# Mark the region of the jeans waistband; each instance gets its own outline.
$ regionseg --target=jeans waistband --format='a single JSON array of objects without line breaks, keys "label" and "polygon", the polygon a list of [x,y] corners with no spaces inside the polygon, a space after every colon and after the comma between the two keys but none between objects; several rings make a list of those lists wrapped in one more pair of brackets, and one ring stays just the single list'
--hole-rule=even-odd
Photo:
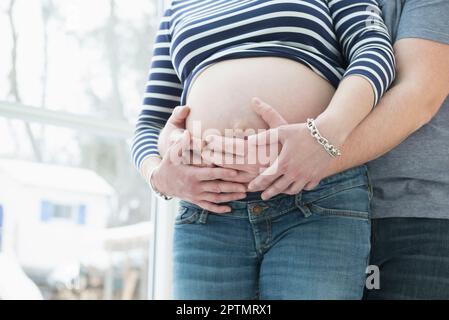
[{"label": "jeans waistband", "polygon": [[245,202],[254,201],[262,201],[261,194],[262,196],[262,192],[248,192],[246,198],[238,201],[247,201]]},{"label": "jeans waistband", "polygon": [[[310,191],[303,191],[295,195],[280,194],[267,201],[261,199],[261,192],[256,192],[248,193],[246,199],[225,203],[232,208],[232,212],[224,215],[248,218],[248,213],[253,213],[259,217],[263,217],[264,213],[272,215],[274,213],[278,215],[318,200],[340,191],[364,185],[369,186],[369,181],[366,166],[360,166],[329,177],[322,180],[316,188]],[[202,210],[198,205],[185,201],[181,201],[181,206],[185,206]]]},{"label": "jeans waistband", "polygon": [[[310,191],[303,191],[306,192],[312,192],[323,187],[333,183],[347,179],[359,175],[367,175],[367,167],[364,165],[355,167],[329,177],[325,178],[320,183],[314,190]],[[262,192],[248,192],[246,198],[239,200],[239,202],[244,201],[242,202],[259,201],[263,201],[261,197]]]}]

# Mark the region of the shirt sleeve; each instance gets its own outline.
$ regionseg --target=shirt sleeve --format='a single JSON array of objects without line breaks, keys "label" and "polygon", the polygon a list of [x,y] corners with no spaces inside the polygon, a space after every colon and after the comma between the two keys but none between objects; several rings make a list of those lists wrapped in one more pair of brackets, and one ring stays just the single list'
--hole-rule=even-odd
[{"label": "shirt sleeve", "polygon": [[395,61],[392,41],[381,15],[381,11],[376,0],[328,0],[328,6],[334,22],[334,27],[340,42],[342,52],[347,64],[347,68],[344,77],[355,75],[360,76],[368,80],[373,88],[375,96],[375,106],[392,83],[395,77]]},{"label": "shirt sleeve", "polygon": [[138,119],[137,123],[131,151],[134,164],[139,171],[143,161],[150,156],[159,156],[158,147],[158,140],[160,132],[165,125],[173,110],[180,103],[183,87],[179,78],[174,68],[170,55],[170,45],[171,41],[170,30],[170,9],[167,9],[160,23],[159,29],[157,33],[153,50],[153,55],[144,97],[143,106]]},{"label": "shirt sleeve", "polygon": [[407,38],[419,38],[438,42],[444,44],[449,44],[449,0],[408,0],[405,3],[401,13],[401,17],[396,40]]}]

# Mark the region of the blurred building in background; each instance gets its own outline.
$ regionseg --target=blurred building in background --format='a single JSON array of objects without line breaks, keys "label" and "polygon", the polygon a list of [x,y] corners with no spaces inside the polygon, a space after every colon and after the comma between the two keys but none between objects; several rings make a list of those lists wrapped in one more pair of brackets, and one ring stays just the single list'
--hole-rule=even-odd
[{"label": "blurred building in background", "polygon": [[124,300],[135,299],[142,296],[146,296],[149,290],[148,285],[151,282],[149,278],[151,269],[148,264],[151,260],[149,247],[154,240],[153,228],[152,222],[144,222],[127,226],[112,228],[107,229],[103,239],[104,247],[107,252],[109,267],[106,274],[104,286],[104,299],[122,299]]},{"label": "blurred building in background", "polygon": [[[16,160],[0,160],[0,181],[9,187],[0,189],[0,203],[3,209],[3,228],[2,251],[9,255],[15,255],[19,263],[29,276],[44,288],[60,282],[60,285],[70,287],[71,283],[77,281],[80,266],[87,266],[102,269],[107,267],[103,243],[103,237],[109,217],[114,208],[112,201],[115,192],[106,181],[91,170]],[[62,275],[57,279],[58,274]]]}]

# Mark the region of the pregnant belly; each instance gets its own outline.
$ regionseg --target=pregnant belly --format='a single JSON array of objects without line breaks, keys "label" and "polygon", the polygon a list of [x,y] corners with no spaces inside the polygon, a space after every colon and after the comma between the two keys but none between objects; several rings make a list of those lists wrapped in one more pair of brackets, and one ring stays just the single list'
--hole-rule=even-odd
[{"label": "pregnant belly", "polygon": [[268,125],[251,109],[251,98],[256,97],[260,98],[272,106],[290,123],[298,123],[305,122],[307,118],[314,118],[324,111],[331,99],[335,91],[334,87],[327,81],[308,68],[299,63],[289,59],[273,57],[259,57],[223,61],[212,65],[201,72],[190,87],[187,97],[186,104],[192,109],[187,121],[187,129],[195,136],[199,138],[206,132],[223,135],[233,131],[237,132],[266,129]]}]

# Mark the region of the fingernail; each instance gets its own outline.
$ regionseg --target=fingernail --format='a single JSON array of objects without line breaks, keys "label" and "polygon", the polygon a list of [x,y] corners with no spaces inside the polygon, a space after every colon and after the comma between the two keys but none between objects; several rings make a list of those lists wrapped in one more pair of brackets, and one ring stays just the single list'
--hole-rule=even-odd
[{"label": "fingernail", "polygon": [[270,199],[271,197],[271,195],[269,194],[262,194],[261,199],[262,197],[262,200],[266,201]]},{"label": "fingernail", "polygon": [[253,103],[256,105],[260,105],[261,104],[259,99],[257,98],[253,98]]},{"label": "fingernail", "polygon": [[249,191],[253,191],[255,189],[255,185],[254,184],[250,184],[249,186],[248,184],[248,189]]}]

